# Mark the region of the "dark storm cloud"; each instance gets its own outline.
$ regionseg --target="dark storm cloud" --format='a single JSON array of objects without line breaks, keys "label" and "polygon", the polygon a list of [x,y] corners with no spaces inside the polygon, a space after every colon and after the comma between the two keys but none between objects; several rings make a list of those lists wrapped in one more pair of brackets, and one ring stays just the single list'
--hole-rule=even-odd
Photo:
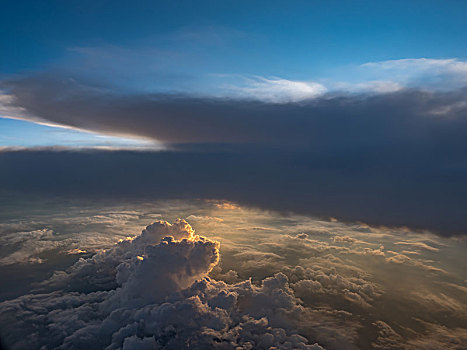
[{"label": "dark storm cloud", "polygon": [[4,151],[0,153],[0,188],[7,190],[126,196],[159,196],[163,198],[220,198],[272,209],[335,217],[344,220],[359,220],[382,225],[404,225],[435,230],[443,234],[465,234],[467,207],[467,90],[439,93],[410,90],[380,95],[330,95],[300,103],[272,104],[252,100],[222,99],[155,94],[147,95],[117,93],[101,86],[82,84],[76,81],[44,78],[10,80],[3,85],[13,97],[13,106],[23,108],[27,114],[52,122],[107,133],[144,136],[169,143],[175,152],[106,152]]},{"label": "dark storm cloud", "polygon": [[4,87],[13,97],[12,107],[21,107],[30,115],[52,122],[100,132],[142,136],[170,143],[253,143],[289,147],[309,148],[315,152],[328,155],[338,152],[367,152],[371,149],[379,151],[394,147],[416,147],[427,152],[433,152],[439,149],[452,151],[462,143],[467,129],[467,101],[466,90],[442,94],[410,90],[383,95],[353,95],[327,96],[299,103],[274,104],[242,99],[225,99],[179,95],[126,93],[115,91],[103,86],[69,79],[43,77],[25,78],[3,82]]},{"label": "dark storm cloud", "polygon": [[0,190],[20,192],[27,196],[33,193],[48,194],[71,194],[75,196],[107,196],[141,198],[216,198],[229,200],[270,209],[310,214],[326,217],[332,216],[344,220],[358,220],[379,225],[404,225],[435,230],[443,234],[465,234],[467,186],[465,180],[467,173],[465,165],[453,163],[449,157],[430,157],[419,152],[400,149],[398,154],[371,152],[350,157],[333,155],[321,156],[310,152],[284,151],[248,148],[248,150],[157,152],[103,151],[0,151]]}]

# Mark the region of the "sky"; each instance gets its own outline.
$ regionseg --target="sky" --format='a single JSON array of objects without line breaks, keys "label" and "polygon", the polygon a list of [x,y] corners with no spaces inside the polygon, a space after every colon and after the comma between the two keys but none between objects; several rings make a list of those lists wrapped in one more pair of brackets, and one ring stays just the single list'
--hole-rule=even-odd
[{"label": "sky", "polygon": [[2,1],[0,13],[0,240],[0,281],[0,325],[0,350],[44,348],[75,349],[306,349],[310,350],[397,349],[459,350],[467,345],[467,222],[467,1],[334,1],[46,1]]},{"label": "sky", "polygon": [[[396,91],[404,87],[419,87],[433,89],[451,89],[463,86],[467,80],[467,54],[464,42],[467,31],[465,16],[467,5],[462,1],[369,1],[349,2],[345,1],[243,2],[226,1],[176,2],[161,2],[143,1],[135,4],[123,1],[73,2],[38,2],[8,2],[3,6],[1,28],[3,35],[0,43],[3,54],[0,60],[2,82],[1,115],[33,120],[34,113],[20,103],[11,103],[11,83],[27,78],[64,80],[120,94],[163,93],[240,99],[251,98],[274,103],[297,102],[337,91],[351,93]],[[95,134],[65,130],[59,133],[22,122],[1,119],[2,135],[1,146],[100,146],[102,141]],[[127,140],[112,139],[116,147],[123,143],[130,147],[141,147],[137,134],[112,135],[131,138]],[[114,132],[101,128],[98,132],[108,134]],[[87,124],[84,130],[95,131]],[[38,116],[47,119],[47,115]]]}]

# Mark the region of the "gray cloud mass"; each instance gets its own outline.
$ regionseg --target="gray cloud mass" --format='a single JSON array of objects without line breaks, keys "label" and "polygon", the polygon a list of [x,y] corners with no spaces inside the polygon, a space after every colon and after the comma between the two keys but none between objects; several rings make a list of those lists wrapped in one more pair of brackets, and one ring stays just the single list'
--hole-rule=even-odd
[{"label": "gray cloud mass", "polygon": [[247,99],[214,98],[207,96],[129,93],[89,82],[43,75],[4,80],[1,87],[10,95],[8,109],[22,111],[24,117],[103,133],[142,137],[164,142],[170,150],[165,152],[56,152],[45,149],[40,152],[16,151],[6,148],[0,154],[0,188],[7,191],[133,196],[157,195],[163,198],[209,198],[224,199],[266,208],[303,213],[349,221],[363,221],[377,225],[402,226],[431,230],[444,235],[465,234],[465,218],[467,214],[467,97],[465,89],[438,92],[409,89],[383,94],[329,94],[296,103],[268,103]]},{"label": "gray cloud mass", "polygon": [[462,133],[467,130],[467,99],[465,89],[443,93],[418,90],[404,90],[388,94],[366,95],[328,95],[299,103],[267,103],[245,99],[216,98],[190,95],[125,93],[108,87],[74,79],[44,76],[20,78],[2,82],[3,86],[13,98],[10,107],[21,108],[29,115],[51,122],[101,132],[146,137],[173,144],[206,143],[246,143],[305,148],[325,154],[364,150],[367,146],[379,151],[393,147],[419,147],[429,152],[447,150],[453,151],[463,142]]}]

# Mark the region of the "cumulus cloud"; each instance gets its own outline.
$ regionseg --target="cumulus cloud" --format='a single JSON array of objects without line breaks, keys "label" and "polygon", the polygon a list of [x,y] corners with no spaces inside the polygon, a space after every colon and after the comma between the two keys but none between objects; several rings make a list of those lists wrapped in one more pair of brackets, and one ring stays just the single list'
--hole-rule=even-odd
[{"label": "cumulus cloud", "polygon": [[[188,242],[193,242],[198,238],[189,224],[183,220],[177,220],[174,224],[158,221],[146,227],[138,237],[134,238],[130,237],[122,240],[113,248],[100,251],[87,260],[82,258],[67,271],[58,271],[48,280],[43,283],[43,286],[52,286],[55,288],[65,288],[70,291],[82,292],[87,291],[105,290],[113,288],[127,280],[139,262],[144,260],[143,256],[146,254],[146,248],[160,243],[163,238],[172,236],[175,241],[179,241],[184,239]],[[166,240],[160,249],[168,250],[173,249],[173,241]],[[193,247],[185,246],[185,253],[189,255]],[[165,254],[161,253],[155,255],[158,257]],[[215,254],[217,256],[217,247]]]},{"label": "cumulus cloud", "polygon": [[376,341],[371,345],[376,349],[383,349],[392,350],[400,349],[403,342],[403,338],[396,332],[384,321],[378,320],[373,323],[377,328],[378,335]]},{"label": "cumulus cloud", "polygon": [[[166,348],[202,347],[232,348],[239,346],[245,348],[306,348],[316,343],[327,349],[410,348],[431,332],[431,326],[422,322],[437,323],[444,326],[431,336],[433,343],[449,345],[449,333],[461,343],[460,335],[465,329],[465,272],[457,266],[463,257],[465,242],[460,238],[443,238],[402,229],[376,228],[359,224],[349,225],[335,220],[331,222],[293,215],[283,216],[276,213],[236,206],[234,210],[223,209],[219,202],[197,200],[190,204],[180,201],[141,203],[128,211],[96,205],[96,211],[82,206],[63,217],[71,226],[83,221],[83,211],[89,219],[88,225],[111,224],[111,217],[124,228],[119,235],[111,234],[118,243],[94,255],[79,259],[65,255],[55,256],[54,264],[30,264],[28,268],[52,272],[62,258],[70,264],[60,263],[65,270],[57,272],[26,295],[29,286],[24,287],[21,297],[0,303],[0,336],[12,349],[30,348],[33,342],[55,348],[141,348],[147,347]],[[196,220],[196,229],[222,241],[222,250],[214,240],[198,236],[183,219],[170,224],[160,220],[146,227],[139,236],[124,238],[128,231],[125,223],[135,217],[147,218],[145,212],[154,217],[183,214],[193,218],[217,217],[225,220],[213,227],[211,220]],[[427,273],[427,266],[439,266],[438,256],[450,256],[442,266],[447,273]],[[1,278],[15,284],[12,279],[13,267],[5,265]],[[412,259],[398,263],[385,260],[398,254]],[[440,249],[436,252],[420,246],[410,246],[399,242],[421,243]],[[415,257],[403,251],[410,248],[419,252]],[[8,229],[24,230],[26,223]],[[68,242],[60,251],[65,253],[72,242]],[[33,235],[31,241],[49,238]],[[95,237],[105,237],[104,231]],[[431,256],[438,261],[426,260]]]},{"label": "cumulus cloud", "polygon": [[312,301],[316,296],[320,294],[327,297],[331,295],[335,297],[341,297],[352,303],[356,304],[363,307],[369,307],[374,298],[381,294],[380,288],[375,284],[362,278],[345,276],[337,273],[335,269],[328,269],[304,267],[299,265],[287,271],[293,288],[298,296],[305,300]]},{"label": "cumulus cloud", "polygon": [[0,265],[9,265],[21,263],[41,263],[43,260],[38,255],[43,252],[49,250],[62,246],[64,246],[64,242],[51,240],[53,233],[51,230],[43,229],[25,232],[18,232],[2,235],[1,241],[5,250],[9,248],[16,247],[13,251],[0,259]]},{"label": "cumulus cloud", "polygon": [[[305,317],[304,309],[290,288],[286,275],[279,273],[262,281],[261,285],[255,285],[249,280],[235,284],[212,280],[207,275],[219,260],[219,243],[197,235],[186,221],[178,220],[172,225],[161,220],[147,227],[139,237],[120,241],[115,247],[99,253],[89,259],[82,259],[62,274],[55,275],[46,284],[46,288],[54,290],[46,293],[26,295],[0,304],[2,339],[11,349],[28,349],[35,347],[66,349],[146,349],[217,348],[221,349],[248,348],[268,349],[273,347],[283,349],[324,349],[317,344],[311,345],[307,338],[297,333],[300,320]],[[92,281],[86,280],[85,276],[92,276]],[[94,290],[88,289],[92,283]]]}]

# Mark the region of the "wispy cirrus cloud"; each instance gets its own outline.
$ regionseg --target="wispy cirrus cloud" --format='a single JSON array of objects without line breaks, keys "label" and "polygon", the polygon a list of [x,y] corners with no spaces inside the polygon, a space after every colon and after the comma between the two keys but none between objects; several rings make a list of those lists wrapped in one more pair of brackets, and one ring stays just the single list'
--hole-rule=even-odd
[{"label": "wispy cirrus cloud", "polygon": [[460,60],[456,58],[442,59],[418,58],[409,58],[407,59],[402,59],[390,60],[375,62],[370,62],[360,65],[363,67],[371,67],[388,70],[394,69],[403,70],[432,71],[461,73],[467,75],[467,62]]},{"label": "wispy cirrus cloud", "polygon": [[326,87],[318,82],[298,81],[290,80],[277,77],[268,78],[256,76],[254,77],[242,77],[238,85],[230,84],[224,85],[225,92],[221,93],[221,95],[251,100],[257,100],[269,103],[293,103],[316,98],[323,95],[328,91]]},{"label": "wispy cirrus cloud", "polygon": [[467,84],[467,62],[457,58],[440,59],[422,58],[410,58],[406,59],[389,60],[376,62],[370,62],[360,65],[360,69],[366,74],[387,78],[392,82],[401,84],[408,87],[424,88],[432,90],[450,90],[460,88]]}]

